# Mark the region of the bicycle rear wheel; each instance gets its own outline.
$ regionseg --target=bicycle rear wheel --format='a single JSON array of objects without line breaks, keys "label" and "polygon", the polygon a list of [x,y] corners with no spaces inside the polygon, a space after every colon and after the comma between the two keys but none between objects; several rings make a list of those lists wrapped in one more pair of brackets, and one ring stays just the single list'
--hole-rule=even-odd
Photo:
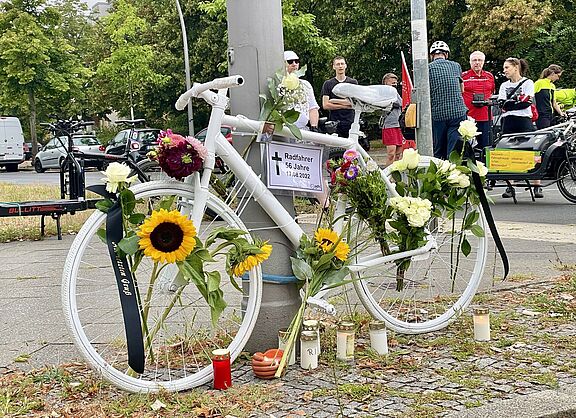
[{"label": "bicycle rear wheel", "polygon": [[[172,290],[167,286],[177,269],[167,267],[166,272],[151,287],[147,328],[151,330],[166,311],[167,306],[174,305],[155,334],[146,358],[145,371],[140,375],[128,369],[125,332],[115,277],[105,243],[97,236],[97,230],[105,224],[106,215],[98,210],[88,220],[74,241],[68,255],[63,274],[62,301],[67,324],[76,345],[89,364],[101,373],[104,378],[120,388],[133,392],[177,391],[191,388],[208,382],[212,376],[211,353],[214,348],[229,348],[232,361],[238,356],[251,334],[259,311],[262,288],[260,267],[254,268],[243,282],[243,294],[233,287],[224,267],[225,255],[218,257],[217,269],[222,276],[221,285],[227,305],[214,329],[211,325],[209,306],[193,284],[189,283]],[[132,188],[139,203],[138,212],[146,213],[162,198],[177,196],[172,207],[186,213],[194,203],[194,192],[183,183],[162,181],[139,184]],[[208,232],[217,227],[228,227],[246,230],[244,224],[231,209],[211,194],[206,205],[218,215],[217,220],[204,221],[196,232],[203,242]],[[134,274],[141,299],[148,293],[153,262],[145,256]]]},{"label": "bicycle rear wheel", "polygon": [[[435,240],[437,248],[421,256],[412,257],[408,268],[403,275],[403,285],[401,290],[397,290],[398,269],[396,263],[387,263],[353,274],[355,280],[354,285],[359,298],[366,309],[374,318],[385,321],[389,328],[401,333],[416,334],[429,332],[441,329],[457,318],[473,299],[484,271],[487,253],[487,236],[479,237],[461,229],[464,212],[458,212],[451,220],[445,214],[429,223],[428,228]],[[360,221],[356,223],[356,241],[362,242],[358,258],[381,256],[379,246],[375,244],[369,246],[371,233],[367,225]],[[483,208],[478,205],[468,205],[466,214],[475,209],[480,214],[479,225],[487,232]],[[464,234],[471,246],[469,255],[465,257],[459,249],[459,243]]]},{"label": "bicycle rear wheel", "polygon": [[571,158],[573,159],[562,161],[557,170],[558,186],[559,190],[563,197],[572,203],[576,203],[576,180],[572,176],[570,170],[572,170],[572,172],[576,172],[576,158]]}]

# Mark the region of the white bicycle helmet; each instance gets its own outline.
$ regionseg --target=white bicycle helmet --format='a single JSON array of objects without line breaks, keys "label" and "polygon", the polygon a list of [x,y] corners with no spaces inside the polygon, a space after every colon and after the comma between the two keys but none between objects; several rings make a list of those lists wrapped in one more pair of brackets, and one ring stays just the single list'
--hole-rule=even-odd
[{"label": "white bicycle helmet", "polygon": [[433,42],[430,48],[430,54],[435,54],[441,52],[446,53],[450,53],[450,49],[448,45],[443,41],[436,41],[434,42]]}]

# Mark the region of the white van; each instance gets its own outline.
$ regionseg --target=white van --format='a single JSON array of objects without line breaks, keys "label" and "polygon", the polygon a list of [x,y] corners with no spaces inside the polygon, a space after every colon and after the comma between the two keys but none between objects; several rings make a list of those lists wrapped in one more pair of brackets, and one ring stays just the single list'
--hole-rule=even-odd
[{"label": "white van", "polygon": [[18,165],[24,161],[24,139],[21,125],[19,119],[15,117],[8,117],[0,116],[0,167],[4,166],[8,172],[14,172],[18,171]]}]

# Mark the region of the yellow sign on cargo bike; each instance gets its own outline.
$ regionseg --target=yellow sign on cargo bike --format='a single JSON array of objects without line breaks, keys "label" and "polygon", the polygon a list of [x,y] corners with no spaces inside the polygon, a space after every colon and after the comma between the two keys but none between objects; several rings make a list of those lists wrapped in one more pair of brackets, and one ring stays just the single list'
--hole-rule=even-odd
[{"label": "yellow sign on cargo bike", "polygon": [[488,149],[486,155],[486,163],[489,172],[494,173],[502,172],[519,173],[527,172],[533,170],[537,164],[541,163],[541,159],[542,159],[540,151],[530,151],[506,149]]}]

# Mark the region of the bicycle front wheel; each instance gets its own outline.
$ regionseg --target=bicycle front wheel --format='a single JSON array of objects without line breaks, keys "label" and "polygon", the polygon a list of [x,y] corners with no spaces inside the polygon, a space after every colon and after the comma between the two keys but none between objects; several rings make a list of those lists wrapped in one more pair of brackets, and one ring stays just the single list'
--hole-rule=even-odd
[{"label": "bicycle front wheel", "polygon": [[[177,391],[191,388],[208,382],[212,376],[211,353],[216,348],[229,348],[232,362],[244,347],[253,329],[260,305],[262,288],[260,267],[253,268],[242,283],[243,293],[234,288],[225,269],[225,255],[221,255],[208,271],[218,270],[222,278],[220,284],[227,306],[220,316],[216,327],[212,327],[208,305],[194,284],[173,281],[177,274],[177,268],[172,265],[166,267],[155,282],[151,282],[151,273],[155,263],[145,256],[133,274],[143,309],[147,309],[147,323],[142,325],[149,331],[149,347],[146,351],[145,371],[138,375],[127,366],[127,347],[122,314],[115,277],[106,245],[96,233],[105,224],[106,214],[96,211],[88,220],[74,241],[67,257],[63,275],[62,298],[66,322],[76,345],[89,364],[101,373],[104,378],[120,388],[133,392]],[[188,214],[194,202],[194,192],[183,183],[162,181],[139,184],[132,188],[139,205],[137,212],[150,213],[160,200],[174,197],[172,208]],[[204,242],[207,234],[216,227],[227,227],[246,230],[245,225],[231,209],[211,194],[207,204],[209,209],[218,214],[217,220],[205,221],[197,229],[198,237]],[[216,241],[214,248],[222,242]]]},{"label": "bicycle front wheel", "polygon": [[[484,271],[487,253],[487,236],[477,237],[467,230],[462,230],[463,218],[473,210],[480,212],[479,225],[487,232],[483,208],[479,205],[468,205],[465,211],[458,212],[453,218],[447,217],[445,213],[431,221],[428,228],[435,241],[435,248],[429,252],[419,256],[410,257],[409,268],[400,270],[398,264],[394,262],[379,265],[354,274],[354,285],[360,300],[369,313],[376,319],[385,321],[388,327],[400,333],[409,334],[425,333],[441,329],[456,319],[470,303],[477,290]],[[358,259],[381,257],[378,245],[363,245]],[[356,223],[357,237],[370,237],[369,227],[363,222]],[[466,257],[461,250],[461,243],[464,236],[470,244],[470,252]]]}]

